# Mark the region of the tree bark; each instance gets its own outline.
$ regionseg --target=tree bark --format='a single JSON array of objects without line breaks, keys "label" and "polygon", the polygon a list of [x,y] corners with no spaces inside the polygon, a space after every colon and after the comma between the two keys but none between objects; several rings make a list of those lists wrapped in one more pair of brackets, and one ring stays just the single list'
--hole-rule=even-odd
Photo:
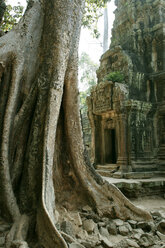
[{"label": "tree bark", "polygon": [[4,1],[5,0],[1,0],[0,3],[0,24],[2,22],[2,18],[3,18],[6,7],[6,5]]},{"label": "tree bark", "polygon": [[25,15],[14,29],[0,39],[0,141],[0,214],[3,219],[13,223],[6,237],[5,247],[48,247],[67,248],[67,243],[57,229],[54,211],[62,206],[71,210],[88,203],[100,216],[118,217],[122,219],[151,219],[150,215],[131,204],[116,187],[105,182],[94,170],[86,158],[83,145],[79,111],[77,82],[78,60],[78,47],[83,5],[83,0],[54,0],[50,1],[42,0],[30,0]]},{"label": "tree bark", "polygon": [[109,29],[108,24],[108,9],[106,6],[104,9],[104,28],[103,43],[103,53],[105,53],[108,49],[108,33]]}]

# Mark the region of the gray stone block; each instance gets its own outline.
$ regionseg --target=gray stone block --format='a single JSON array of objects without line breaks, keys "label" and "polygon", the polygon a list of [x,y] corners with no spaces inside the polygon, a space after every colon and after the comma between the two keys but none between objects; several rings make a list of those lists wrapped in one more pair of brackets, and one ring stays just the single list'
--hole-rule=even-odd
[{"label": "gray stone block", "polygon": [[69,243],[69,248],[86,248],[84,246],[78,243],[71,243],[70,245]]},{"label": "gray stone block", "polygon": [[116,225],[114,222],[112,222],[108,224],[107,227],[108,230],[110,234],[115,235],[117,235],[117,231],[118,233]]},{"label": "gray stone block", "polygon": [[83,227],[88,233],[92,233],[93,232],[95,227],[96,227],[96,223],[91,219],[85,219],[87,220],[83,221]]},{"label": "gray stone block", "polygon": [[71,223],[72,222],[67,221],[63,221],[61,224],[61,230],[67,234],[71,236],[75,236],[73,234],[73,227]]}]

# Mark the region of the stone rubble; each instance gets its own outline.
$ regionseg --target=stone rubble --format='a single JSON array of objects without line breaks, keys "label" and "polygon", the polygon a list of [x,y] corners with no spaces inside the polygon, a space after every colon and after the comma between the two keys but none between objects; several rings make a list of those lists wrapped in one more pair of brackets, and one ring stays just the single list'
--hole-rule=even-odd
[{"label": "stone rubble", "polygon": [[[61,220],[61,224],[56,223],[60,226],[59,231],[66,231],[75,241],[73,242],[66,240],[68,244],[68,248],[148,248],[165,248],[165,219],[162,215],[161,211],[152,211],[150,212],[153,218],[153,221],[147,222],[143,221],[139,221],[129,220],[125,221],[118,219],[113,219],[103,218],[93,212],[91,208],[85,205],[85,208],[79,209],[78,213],[68,211],[69,217],[67,221],[67,215]],[[75,219],[74,216],[78,216],[79,222],[76,217]],[[68,228],[70,228],[70,232],[68,232]]]},{"label": "stone rubble", "polygon": [[[165,219],[162,215],[161,211],[152,211],[150,212],[153,218],[153,221],[149,222],[142,221],[138,222],[133,220],[129,220],[125,221],[118,219],[110,219],[101,217],[95,213],[89,208],[86,212],[86,215],[84,215],[84,209],[80,209],[79,212],[74,212],[66,211],[63,215],[59,214],[59,219],[56,225],[64,238],[68,244],[68,248],[165,248]],[[0,219],[0,248],[4,248],[5,238],[11,226],[4,221],[5,220]],[[94,216],[94,219],[90,218],[90,216]]]}]

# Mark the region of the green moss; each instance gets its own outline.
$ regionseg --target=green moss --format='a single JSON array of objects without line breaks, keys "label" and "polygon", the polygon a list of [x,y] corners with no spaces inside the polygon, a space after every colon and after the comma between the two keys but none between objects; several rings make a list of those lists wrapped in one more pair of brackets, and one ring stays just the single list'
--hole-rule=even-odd
[{"label": "green moss", "polygon": [[106,75],[105,79],[109,81],[116,82],[123,82],[125,78],[125,77],[122,73],[118,71],[113,71],[115,72],[110,72],[110,73]]}]

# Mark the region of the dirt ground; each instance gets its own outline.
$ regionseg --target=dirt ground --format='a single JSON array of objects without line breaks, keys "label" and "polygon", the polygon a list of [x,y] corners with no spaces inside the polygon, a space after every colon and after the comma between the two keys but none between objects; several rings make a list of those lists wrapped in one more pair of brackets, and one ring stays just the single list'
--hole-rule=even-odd
[{"label": "dirt ground", "polygon": [[165,198],[157,196],[153,196],[151,197],[147,197],[139,198],[135,200],[131,200],[135,205],[146,210],[151,211],[157,211],[159,210],[165,219]]}]

